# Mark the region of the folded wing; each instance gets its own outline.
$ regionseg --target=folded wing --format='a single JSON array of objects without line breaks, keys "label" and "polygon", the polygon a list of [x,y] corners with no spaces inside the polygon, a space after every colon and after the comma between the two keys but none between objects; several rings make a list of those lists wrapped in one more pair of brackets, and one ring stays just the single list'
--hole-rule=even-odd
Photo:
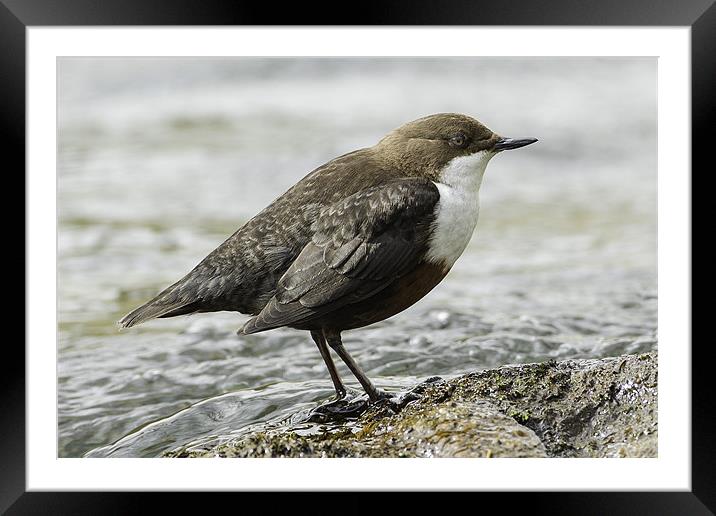
[{"label": "folded wing", "polygon": [[283,326],[304,325],[346,305],[367,299],[416,266],[422,257],[439,194],[435,184],[425,178],[400,178],[362,190],[322,210],[313,226],[314,235],[278,282],[276,293],[257,316],[249,320],[241,330],[245,335]]}]

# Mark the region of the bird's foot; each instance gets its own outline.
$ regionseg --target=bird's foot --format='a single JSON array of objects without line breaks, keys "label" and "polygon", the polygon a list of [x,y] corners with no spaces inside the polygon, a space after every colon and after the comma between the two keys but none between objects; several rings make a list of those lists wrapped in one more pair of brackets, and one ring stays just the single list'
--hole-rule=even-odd
[{"label": "bird's foot", "polygon": [[356,418],[366,411],[369,406],[369,402],[364,395],[348,395],[345,393],[338,393],[332,401],[323,404],[311,410],[308,417],[308,421],[325,423],[325,422]]},{"label": "bird's foot", "polygon": [[315,408],[309,413],[308,421],[324,423],[357,418],[369,409],[386,410],[388,414],[396,414],[403,410],[408,404],[421,398],[428,387],[443,381],[440,377],[435,376],[427,379],[406,392],[395,394],[376,389],[369,398],[364,394],[353,393],[349,394],[338,393],[336,398]]},{"label": "bird's foot", "polygon": [[384,407],[396,414],[403,410],[408,404],[421,398],[427,388],[444,380],[436,376],[427,379],[406,392],[396,395],[391,395],[383,391],[378,391],[378,396],[375,402],[376,406]]},{"label": "bird's foot", "polygon": [[411,389],[405,393],[401,397],[401,403],[405,405],[413,401],[420,399],[428,388],[444,381],[441,377],[437,376],[433,376],[428,378]]}]

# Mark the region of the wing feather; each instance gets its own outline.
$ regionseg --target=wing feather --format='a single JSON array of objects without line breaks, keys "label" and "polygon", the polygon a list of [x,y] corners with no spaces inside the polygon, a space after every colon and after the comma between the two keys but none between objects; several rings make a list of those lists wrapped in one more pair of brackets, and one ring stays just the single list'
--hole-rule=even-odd
[{"label": "wing feather", "polygon": [[259,314],[247,322],[241,332],[252,333],[282,326],[302,324],[349,304],[363,300],[375,294],[415,266],[422,257],[427,231],[418,231],[422,227],[426,230],[432,220],[435,206],[439,199],[439,191],[431,181],[421,178],[402,178],[388,181],[383,184],[360,191],[324,209],[315,221],[313,238],[304,248],[278,282],[276,293]]}]

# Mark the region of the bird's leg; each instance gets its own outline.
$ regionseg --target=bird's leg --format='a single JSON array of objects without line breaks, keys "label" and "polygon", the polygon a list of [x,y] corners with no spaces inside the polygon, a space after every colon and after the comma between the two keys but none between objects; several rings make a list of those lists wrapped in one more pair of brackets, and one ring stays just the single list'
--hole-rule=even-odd
[{"label": "bird's leg", "polygon": [[330,351],[323,333],[319,331],[311,331],[311,336],[318,347],[329,371],[335,387],[337,395],[337,399],[329,403],[317,407],[310,412],[308,416],[308,421],[321,422],[340,420],[347,418],[357,417],[366,410],[368,406],[368,402],[364,400],[354,401],[346,399],[347,391],[339,376],[335,365],[331,357]]},{"label": "bird's leg", "polygon": [[346,390],[340,378],[335,365],[332,359],[325,339],[322,333],[318,331],[310,331],[311,335],[319,350],[327,367],[335,388],[337,395],[337,401],[346,397]]},{"label": "bird's leg", "polygon": [[385,398],[386,394],[378,390],[363,372],[344,347],[341,340],[340,332],[324,329],[323,334],[327,343],[339,356],[348,367],[360,383],[372,402]]}]

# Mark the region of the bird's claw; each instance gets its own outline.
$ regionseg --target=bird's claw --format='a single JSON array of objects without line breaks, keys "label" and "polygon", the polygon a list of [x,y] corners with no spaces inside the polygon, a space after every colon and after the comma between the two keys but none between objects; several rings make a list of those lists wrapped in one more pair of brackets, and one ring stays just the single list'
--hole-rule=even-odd
[{"label": "bird's claw", "polygon": [[346,394],[340,393],[331,401],[315,408],[309,413],[308,421],[321,423],[346,419],[355,419],[369,409],[374,407],[379,409],[384,408],[395,414],[399,413],[409,404],[420,399],[427,388],[435,383],[442,382],[442,378],[436,376],[427,379],[402,395],[396,395],[380,390],[376,390],[371,397],[373,399],[366,399],[365,395],[350,397]]},{"label": "bird's claw", "polygon": [[401,411],[409,404],[414,401],[421,399],[426,389],[432,385],[443,381],[442,378],[436,376],[429,378],[417,385],[415,387],[401,395],[395,396],[391,396],[387,393],[379,391],[380,397],[376,400],[376,404],[385,406],[391,410],[396,414]]},{"label": "bird's claw", "polygon": [[332,401],[321,405],[311,410],[308,417],[308,421],[317,422],[329,422],[327,421],[355,418],[362,414],[368,408],[369,404],[368,400],[361,398],[349,400],[344,397],[338,397]]}]

